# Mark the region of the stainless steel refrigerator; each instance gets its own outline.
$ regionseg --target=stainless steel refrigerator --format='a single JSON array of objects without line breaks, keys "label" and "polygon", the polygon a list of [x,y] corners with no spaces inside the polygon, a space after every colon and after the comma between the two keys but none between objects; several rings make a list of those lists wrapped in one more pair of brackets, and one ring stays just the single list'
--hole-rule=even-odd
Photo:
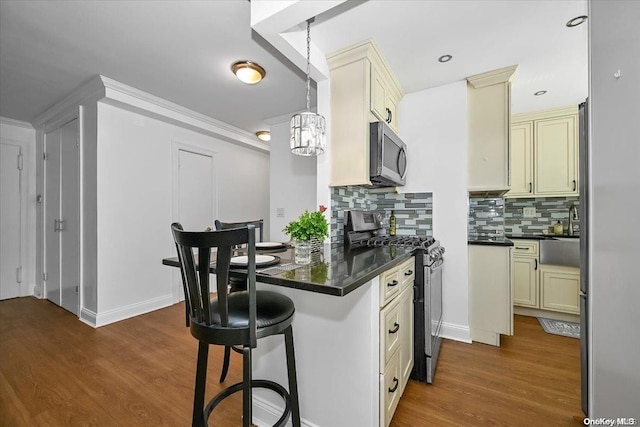
[{"label": "stainless steel refrigerator", "polygon": [[588,192],[589,174],[588,117],[588,99],[579,105],[578,113],[579,125],[579,191],[580,195],[579,204],[580,232],[580,331],[581,373],[581,404],[583,413],[588,417],[589,374],[588,361],[588,300],[589,276],[588,272],[589,260],[588,246],[589,238],[589,196]]}]

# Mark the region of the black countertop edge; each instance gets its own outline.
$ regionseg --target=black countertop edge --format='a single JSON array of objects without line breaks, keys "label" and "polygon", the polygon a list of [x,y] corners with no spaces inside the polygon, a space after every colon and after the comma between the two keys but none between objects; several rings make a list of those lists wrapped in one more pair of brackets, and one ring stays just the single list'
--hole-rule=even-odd
[{"label": "black countertop edge", "polygon": [[510,240],[504,237],[500,238],[492,237],[468,237],[468,245],[479,245],[500,246],[504,246],[508,247],[510,246],[514,246],[514,243]]},{"label": "black countertop edge", "polygon": [[572,235],[564,234],[560,235],[550,234],[545,235],[543,234],[507,234],[506,237],[510,239],[518,239],[537,240],[541,240],[557,238],[580,238],[580,235]]},{"label": "black countertop edge", "polygon": [[[352,292],[382,273],[400,264],[414,255],[416,249],[398,249],[397,254],[390,260],[352,281],[348,278],[344,280],[338,280],[339,285],[333,285],[329,283],[336,279],[330,278],[328,283],[321,284],[302,280],[284,278],[283,274],[271,275],[261,274],[259,269],[256,276],[257,282],[280,286],[335,296],[344,296]],[[177,257],[163,259],[161,264],[174,267],[180,267]],[[245,277],[246,273],[241,270],[231,270],[230,275],[234,277]],[[355,253],[358,254],[366,254],[367,251],[379,250],[388,250],[388,248],[366,248]],[[211,266],[210,271],[215,274],[215,267]]]}]

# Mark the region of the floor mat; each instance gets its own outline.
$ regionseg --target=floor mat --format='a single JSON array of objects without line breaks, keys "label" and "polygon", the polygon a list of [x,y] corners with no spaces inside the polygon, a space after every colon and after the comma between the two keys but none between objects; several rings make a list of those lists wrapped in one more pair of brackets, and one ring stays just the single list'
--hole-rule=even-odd
[{"label": "floor mat", "polygon": [[578,323],[557,320],[544,318],[539,317],[538,320],[542,327],[547,333],[570,337],[580,339],[580,324]]}]

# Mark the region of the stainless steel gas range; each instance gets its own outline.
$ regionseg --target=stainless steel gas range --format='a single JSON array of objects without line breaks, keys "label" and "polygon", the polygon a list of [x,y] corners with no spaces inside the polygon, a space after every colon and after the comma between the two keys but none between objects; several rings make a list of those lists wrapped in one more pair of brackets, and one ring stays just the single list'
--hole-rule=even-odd
[{"label": "stainless steel gas range", "polygon": [[384,236],[380,213],[376,212],[352,210],[345,212],[345,245],[351,249],[379,246],[390,246],[415,248],[416,271],[414,287],[414,366],[411,375],[412,379],[432,384],[434,376],[441,342],[442,322],[442,274],[444,263],[444,248],[438,241],[431,237],[407,236]]}]

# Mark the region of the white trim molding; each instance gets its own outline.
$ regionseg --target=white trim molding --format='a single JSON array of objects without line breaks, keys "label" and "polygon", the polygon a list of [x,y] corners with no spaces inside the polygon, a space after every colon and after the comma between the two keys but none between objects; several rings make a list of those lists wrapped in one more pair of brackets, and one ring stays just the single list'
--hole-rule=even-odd
[{"label": "white trim molding", "polygon": [[148,93],[101,75],[97,75],[83,85],[79,87],[34,120],[33,125],[36,129],[52,126],[52,121],[56,121],[67,112],[72,109],[77,112],[77,106],[90,101],[99,101],[182,127],[236,144],[242,145],[263,152],[270,152],[270,147],[255,140],[255,135],[251,133]]},{"label": "white trim molding", "polygon": [[96,313],[83,307],[80,312],[80,320],[89,325],[96,328],[150,312],[167,307],[173,304],[173,294],[169,294],[159,297],[111,310],[104,311],[100,313]]},{"label": "white trim molding", "polygon": [[471,337],[470,330],[469,326],[464,326],[442,322],[442,337],[448,339],[468,343],[472,343]]},{"label": "white trim molding", "polygon": [[2,124],[19,127],[31,130],[35,129],[34,128],[30,123],[5,117],[0,116],[0,123]]}]

